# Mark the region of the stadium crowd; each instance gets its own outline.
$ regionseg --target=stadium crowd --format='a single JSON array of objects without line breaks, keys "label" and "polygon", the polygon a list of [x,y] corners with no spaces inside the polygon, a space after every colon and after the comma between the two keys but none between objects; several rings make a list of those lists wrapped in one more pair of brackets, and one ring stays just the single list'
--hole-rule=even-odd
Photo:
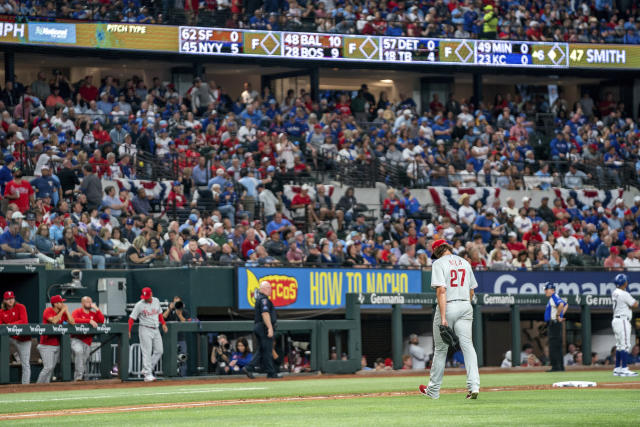
[{"label": "stadium crowd", "polygon": [[157,23],[215,25],[220,27],[277,30],[420,37],[472,38],[543,41],[640,44],[640,14],[637,2],[630,0],[537,0],[430,0],[400,1],[392,0],[380,2],[357,0],[193,0],[177,1],[131,0],[113,1],[93,0],[85,2],[62,0],[4,0],[0,6],[0,13],[40,19],[69,19],[150,24]]},{"label": "stadium crowd", "polygon": [[[231,99],[224,87],[196,78],[186,94],[155,78],[149,85],[135,76],[122,83],[109,76],[94,84],[91,75],[73,84],[57,71],[51,75],[41,72],[33,83],[7,82],[0,94],[0,139],[4,164],[0,170],[2,204],[0,256],[9,258],[37,256],[42,262],[90,268],[95,267],[217,263],[345,265],[429,266],[430,240],[443,236],[454,243],[455,251],[470,258],[475,268],[553,268],[603,263],[610,268],[639,266],[638,201],[632,207],[619,200],[613,211],[596,204],[579,210],[572,201],[546,200],[538,207],[523,199],[521,205],[470,206],[464,199],[458,215],[432,216],[407,189],[390,189],[382,205],[380,218],[371,217],[351,189],[335,204],[327,186],[314,184],[309,174],[323,164],[328,170],[378,161],[390,168],[401,164],[414,184],[440,186],[522,188],[522,177],[560,177],[566,187],[581,188],[587,180],[621,180],[617,170],[626,162],[638,162],[639,133],[635,123],[610,93],[596,101],[587,94],[572,107],[561,97],[550,106],[541,96],[497,95],[492,103],[473,104],[468,100],[447,99],[444,104],[435,96],[420,116],[410,96],[391,103],[383,92],[376,100],[364,84],[352,100],[346,93],[329,93],[317,102],[304,92],[278,100],[266,89],[261,95],[246,82],[238,99]],[[174,172],[167,200],[151,200],[143,187],[132,193],[101,180],[133,179],[163,165]],[[557,132],[547,151],[536,153],[528,142],[531,115],[543,111],[554,115]],[[589,166],[588,173],[581,172],[572,161]],[[547,159],[563,162],[551,171]],[[35,176],[29,183],[21,176],[27,171]],[[287,193],[286,183],[294,183],[294,193]],[[548,188],[549,182],[540,179],[538,188]]]}]

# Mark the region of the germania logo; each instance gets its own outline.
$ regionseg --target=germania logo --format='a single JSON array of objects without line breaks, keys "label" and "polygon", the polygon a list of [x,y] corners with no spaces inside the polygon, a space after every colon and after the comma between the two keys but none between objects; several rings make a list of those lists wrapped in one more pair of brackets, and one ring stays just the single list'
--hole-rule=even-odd
[{"label": "germania logo", "polygon": [[405,299],[403,295],[383,295],[379,296],[374,293],[371,294],[370,303],[373,304],[405,304]]},{"label": "germania logo", "polygon": [[496,305],[505,304],[515,304],[515,297],[512,295],[495,295],[483,294],[483,302],[485,305],[498,304]]}]

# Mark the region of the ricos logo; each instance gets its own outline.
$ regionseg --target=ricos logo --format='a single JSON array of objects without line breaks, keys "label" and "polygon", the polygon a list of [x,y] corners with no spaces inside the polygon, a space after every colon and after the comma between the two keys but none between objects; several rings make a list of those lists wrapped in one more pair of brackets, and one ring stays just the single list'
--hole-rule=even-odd
[{"label": "ricos logo", "polygon": [[255,299],[254,295],[262,281],[266,281],[270,283],[272,287],[272,293],[270,298],[275,307],[281,307],[290,305],[296,302],[298,294],[298,283],[296,279],[292,277],[281,275],[271,275],[262,277],[258,279],[253,272],[248,269],[246,270],[248,283],[247,286],[247,299],[250,305],[253,307],[255,306]]}]

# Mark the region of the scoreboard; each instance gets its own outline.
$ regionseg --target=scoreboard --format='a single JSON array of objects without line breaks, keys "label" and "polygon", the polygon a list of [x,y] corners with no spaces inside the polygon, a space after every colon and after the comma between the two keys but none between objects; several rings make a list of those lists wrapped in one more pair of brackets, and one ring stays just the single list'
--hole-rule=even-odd
[{"label": "scoreboard", "polygon": [[634,70],[640,70],[640,45],[585,44],[554,42],[455,39],[329,34],[199,27],[114,23],[16,21],[14,16],[0,15],[0,45],[23,45],[50,46],[54,48],[82,48],[175,54],[260,58],[264,57],[321,61],[402,64],[452,65],[459,66],[570,69],[580,68]]},{"label": "scoreboard", "polygon": [[414,37],[394,37],[267,31],[218,29],[194,27],[180,27],[179,49],[181,53],[208,55],[262,56],[310,60],[333,60],[390,63],[476,65],[484,66],[543,67],[568,68],[569,64],[568,45],[564,43],[526,42],[424,38]]}]

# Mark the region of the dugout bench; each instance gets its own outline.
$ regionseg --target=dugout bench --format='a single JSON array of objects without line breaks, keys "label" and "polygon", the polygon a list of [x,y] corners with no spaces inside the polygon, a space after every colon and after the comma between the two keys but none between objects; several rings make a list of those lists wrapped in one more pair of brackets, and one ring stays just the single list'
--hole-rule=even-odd
[{"label": "dugout bench", "polygon": [[[360,323],[359,318],[356,320],[281,320],[277,322],[276,333],[289,332],[309,332],[311,347],[310,366],[312,371],[320,371],[330,373],[351,373],[357,371],[360,366],[360,356],[355,356],[361,354]],[[233,332],[252,333],[254,328],[254,321],[194,321],[190,322],[167,322],[168,332],[163,337],[163,372],[166,377],[177,377],[178,363],[177,359],[178,333],[190,333],[200,335],[197,349],[201,363],[207,364],[209,359],[208,342],[207,337],[208,333],[229,333]],[[348,360],[329,360],[329,334],[333,331],[348,334]]]},{"label": "dugout bench", "polygon": [[[394,369],[402,369],[403,343],[402,306],[432,306],[435,312],[437,301],[435,293],[409,293],[403,294],[377,293],[347,293],[346,298],[346,311],[348,319],[358,319],[358,332],[359,330],[360,308],[363,305],[375,306],[390,305],[392,310],[391,319],[392,356]],[[530,295],[522,294],[475,294],[472,304],[474,316],[473,329],[473,342],[477,353],[479,366],[484,366],[483,353],[483,333],[482,306],[509,306],[511,321],[511,347],[518,355],[521,347],[520,329],[520,306],[540,306],[541,317],[548,300],[545,295],[535,294]],[[584,297],[572,295],[565,295],[561,297],[566,300],[570,308],[580,306],[582,329],[582,348],[584,364],[591,364],[591,318],[590,299]],[[519,365],[519,359],[514,357],[512,361],[514,367]]]}]

